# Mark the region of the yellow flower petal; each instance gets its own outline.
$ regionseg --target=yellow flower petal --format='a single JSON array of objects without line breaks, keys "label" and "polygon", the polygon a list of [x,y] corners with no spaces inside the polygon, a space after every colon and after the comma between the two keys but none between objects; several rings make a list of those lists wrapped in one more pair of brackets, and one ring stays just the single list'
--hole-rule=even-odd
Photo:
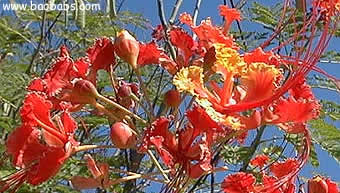
[{"label": "yellow flower petal", "polygon": [[197,94],[195,91],[195,89],[200,89],[204,88],[203,81],[203,77],[204,77],[202,68],[197,66],[189,66],[191,67],[183,68],[178,72],[176,74],[173,79],[173,83],[176,87],[179,92],[183,92],[185,91],[195,96],[197,96]]},{"label": "yellow flower petal", "polygon": [[221,72],[220,68],[224,68],[227,72],[235,74],[241,74],[245,71],[246,65],[246,64],[243,59],[240,55],[237,50],[231,48],[226,46],[225,44],[214,44],[215,51],[216,55],[215,54],[216,60],[215,65],[214,67],[216,72]]}]

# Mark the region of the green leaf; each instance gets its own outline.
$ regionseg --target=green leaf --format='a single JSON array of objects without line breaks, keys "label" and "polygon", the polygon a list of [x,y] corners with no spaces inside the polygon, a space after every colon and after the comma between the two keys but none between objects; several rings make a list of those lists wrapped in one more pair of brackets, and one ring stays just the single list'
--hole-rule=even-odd
[{"label": "green leaf", "polygon": [[339,162],[340,160],[340,142],[339,144],[340,138],[340,132],[335,126],[330,124],[326,122],[322,119],[316,119],[318,120],[313,120],[309,122],[311,128],[313,140],[318,144],[324,149],[329,152],[329,153],[333,158]]},{"label": "green leaf", "polygon": [[310,164],[314,167],[319,167],[320,164],[318,158],[317,151],[316,153],[314,142],[311,147],[311,150],[309,160]]}]

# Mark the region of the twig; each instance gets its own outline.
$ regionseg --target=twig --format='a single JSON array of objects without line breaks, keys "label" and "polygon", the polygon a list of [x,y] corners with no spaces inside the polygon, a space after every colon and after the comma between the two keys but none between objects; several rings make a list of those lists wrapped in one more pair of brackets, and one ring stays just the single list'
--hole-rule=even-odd
[{"label": "twig", "polygon": [[156,158],[153,154],[151,150],[148,150],[147,152],[153,162],[159,170],[164,178],[166,182],[170,182],[170,181],[165,171],[164,169],[163,171],[163,169]]},{"label": "twig", "polygon": [[152,105],[148,94],[147,89],[145,85],[143,80],[142,79],[141,74],[139,69],[137,69],[135,70],[137,78],[140,84],[140,86],[144,95],[144,97],[150,109],[149,112],[145,112],[151,117],[148,118],[153,119],[154,115],[154,109]]},{"label": "twig", "polygon": [[157,0],[158,9],[158,13],[161,23],[163,26],[164,27],[166,28],[167,27],[167,23],[165,15],[163,0]]},{"label": "twig", "polygon": [[[154,181],[165,184],[167,183],[165,181],[150,177],[152,176],[161,174],[159,173],[161,172],[152,172],[144,174],[140,174],[132,172],[119,169],[115,168],[111,168],[110,166],[110,170],[114,172],[127,174],[128,175],[140,175],[140,178],[142,178]],[[169,170],[164,170],[165,173],[169,173],[171,171]]]},{"label": "twig", "polygon": [[106,103],[112,106],[121,110],[125,113],[142,122],[145,124],[147,123],[146,121],[137,115],[127,109],[119,104],[114,102],[99,94],[95,97],[100,100],[101,100]]},{"label": "twig", "polygon": [[192,18],[193,18],[193,25],[196,25],[198,15],[201,3],[202,0],[196,0],[196,2]]},{"label": "twig", "polygon": [[41,27],[40,39],[37,47],[35,52],[32,57],[29,65],[26,71],[27,74],[29,74],[33,65],[35,59],[40,51],[41,46],[44,38],[45,36],[45,31],[44,31],[46,16],[46,10],[44,10],[43,13]]},{"label": "twig", "polygon": [[72,153],[76,153],[82,151],[86,151],[95,149],[104,148],[115,148],[115,146],[107,145],[81,145],[83,146],[79,146],[74,148]]},{"label": "twig", "polygon": [[177,0],[175,5],[172,11],[169,21],[170,24],[173,25],[175,21],[175,19],[179,10],[180,7],[183,1],[184,0]]},{"label": "twig", "polygon": [[163,78],[164,74],[164,69],[162,69],[161,74],[160,80],[157,88],[156,95],[156,96],[153,102],[153,109],[154,109],[157,103],[158,97],[159,99],[159,94]]},{"label": "twig", "polygon": [[[168,25],[166,19],[164,9],[164,5],[163,0],[157,0],[158,10],[158,14],[162,25],[165,33],[166,35],[168,30]],[[172,59],[175,59],[176,57],[175,51],[169,40],[168,36],[165,36],[165,40],[166,44],[169,48]]]},{"label": "twig", "polygon": [[257,148],[260,144],[260,141],[263,134],[266,126],[265,125],[261,127],[259,128],[261,129],[259,129],[255,138],[250,147],[249,151],[249,155],[245,161],[244,160],[243,165],[240,170],[241,171],[246,171],[247,168],[251,160],[251,159],[255,153],[257,149]]}]

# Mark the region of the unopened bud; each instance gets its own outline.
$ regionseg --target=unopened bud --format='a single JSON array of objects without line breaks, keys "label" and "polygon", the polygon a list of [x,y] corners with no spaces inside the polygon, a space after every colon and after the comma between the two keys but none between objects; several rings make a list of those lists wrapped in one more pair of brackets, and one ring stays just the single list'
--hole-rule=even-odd
[{"label": "unopened bud", "polygon": [[167,106],[175,108],[179,106],[181,102],[181,100],[180,93],[176,90],[170,90],[166,92],[164,96],[164,101]]},{"label": "unopened bud", "polygon": [[328,193],[328,186],[326,182],[322,177],[318,176],[317,176],[312,179],[308,180],[308,193]]},{"label": "unopened bud", "polygon": [[135,70],[137,67],[137,61],[139,53],[139,44],[133,36],[129,34],[129,32],[125,30],[122,30],[118,35],[115,40],[114,45],[115,49],[115,53],[122,59],[131,65]]},{"label": "unopened bud", "polygon": [[111,126],[111,134],[110,132],[111,139],[113,144],[118,148],[124,149],[133,147],[136,143],[136,136],[133,132],[131,128],[127,125],[121,122],[117,122]]}]

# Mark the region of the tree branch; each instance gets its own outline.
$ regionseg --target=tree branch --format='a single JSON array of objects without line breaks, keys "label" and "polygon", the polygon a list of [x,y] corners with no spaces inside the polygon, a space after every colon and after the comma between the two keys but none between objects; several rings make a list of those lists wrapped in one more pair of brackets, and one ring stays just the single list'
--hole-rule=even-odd
[{"label": "tree branch", "polygon": [[172,11],[169,21],[170,24],[173,25],[175,21],[177,14],[181,5],[183,1],[184,0],[177,0],[175,5]]}]

